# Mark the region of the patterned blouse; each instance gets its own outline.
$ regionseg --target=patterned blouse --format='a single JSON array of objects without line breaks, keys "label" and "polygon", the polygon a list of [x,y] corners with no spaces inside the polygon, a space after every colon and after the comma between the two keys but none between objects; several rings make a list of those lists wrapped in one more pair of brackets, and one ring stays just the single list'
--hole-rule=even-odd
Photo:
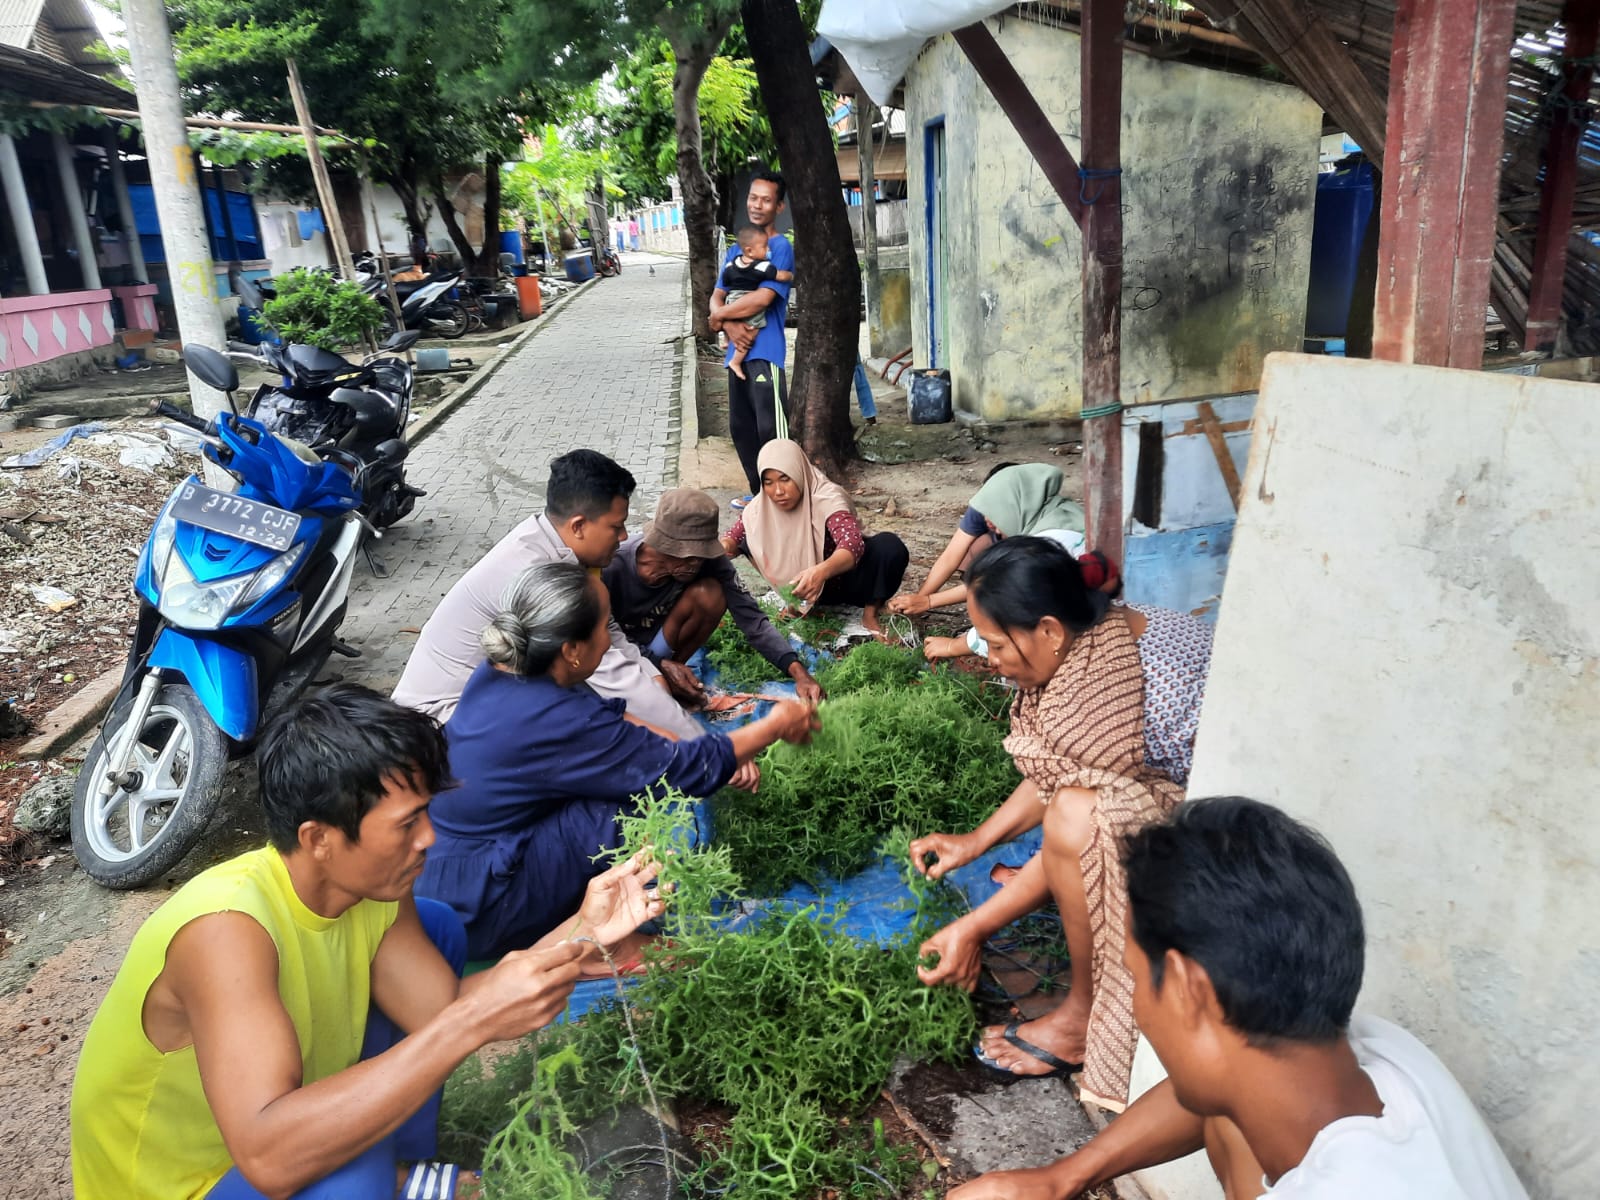
[{"label": "patterned blouse", "polygon": [[1150,605],[1127,605],[1147,618],[1147,627],[1137,643],[1144,675],[1144,730],[1147,763],[1159,769],[1180,785],[1186,785],[1192,765],[1194,743],[1201,712],[1212,645],[1213,627],[1190,615]]},{"label": "patterned blouse", "polygon": [[[835,550],[842,547],[850,552],[855,563],[859,564],[863,556],[865,547],[864,538],[858,519],[848,511],[840,510],[827,517],[827,530],[824,541],[823,556],[824,560],[832,555]],[[726,536],[735,543],[735,556],[748,553],[744,523],[741,517],[732,527]]]}]

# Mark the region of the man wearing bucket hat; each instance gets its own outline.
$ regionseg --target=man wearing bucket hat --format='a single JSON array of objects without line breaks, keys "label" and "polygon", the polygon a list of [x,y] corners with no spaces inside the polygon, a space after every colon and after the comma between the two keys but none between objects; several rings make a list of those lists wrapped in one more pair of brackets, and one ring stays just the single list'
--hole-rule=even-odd
[{"label": "man wearing bucket hat", "polygon": [[674,694],[690,705],[703,699],[703,686],[685,663],[707,640],[727,612],[753,648],[794,680],[800,700],[820,700],[823,692],[784,636],[771,623],[740,580],[718,539],[719,506],[710,495],[692,488],[667,490],[661,497],[654,516],[642,533],[625,541],[601,575],[611,596],[613,616],[625,635],[661,668]]}]

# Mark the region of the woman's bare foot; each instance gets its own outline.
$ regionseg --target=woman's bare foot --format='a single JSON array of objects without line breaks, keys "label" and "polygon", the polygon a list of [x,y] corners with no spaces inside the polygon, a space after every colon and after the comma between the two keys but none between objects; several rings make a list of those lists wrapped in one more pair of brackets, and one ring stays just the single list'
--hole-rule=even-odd
[{"label": "woman's bare foot", "polygon": [[878,641],[891,644],[893,640],[883,631],[879,617],[879,605],[866,605],[863,609],[862,624]]},{"label": "woman's bare foot", "polygon": [[[1087,1002],[1077,1003],[1071,995],[1061,1006],[1038,1019],[1021,1024],[1015,1033],[1018,1037],[1049,1052],[1067,1063],[1082,1063],[1085,1056],[1089,1006]],[[1006,1040],[1004,1036],[1005,1025],[987,1026],[981,1034],[981,1047],[984,1054],[1002,1068],[1024,1077],[1051,1073],[1052,1066]]]}]

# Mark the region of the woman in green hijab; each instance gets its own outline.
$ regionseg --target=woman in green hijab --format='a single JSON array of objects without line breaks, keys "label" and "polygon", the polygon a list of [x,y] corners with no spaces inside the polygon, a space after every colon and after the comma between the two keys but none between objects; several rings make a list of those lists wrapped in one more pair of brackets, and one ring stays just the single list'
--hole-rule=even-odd
[{"label": "woman in green hijab", "polygon": [[992,471],[971,501],[954,535],[916,592],[897,595],[888,602],[888,611],[916,616],[933,608],[964,603],[968,592],[964,583],[940,590],[972,555],[987,547],[990,540],[1027,535],[1050,538],[1075,556],[1084,553],[1084,513],[1079,504],[1060,495],[1063,473],[1049,464],[1003,464]]}]

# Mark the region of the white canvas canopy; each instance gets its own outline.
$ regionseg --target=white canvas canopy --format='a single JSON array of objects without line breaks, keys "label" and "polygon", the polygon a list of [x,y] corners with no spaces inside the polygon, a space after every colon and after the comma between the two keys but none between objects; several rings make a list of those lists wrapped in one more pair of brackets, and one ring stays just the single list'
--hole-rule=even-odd
[{"label": "white canvas canopy", "polygon": [[971,25],[1010,6],[993,0],[824,0],[817,33],[829,40],[849,64],[862,86],[878,105],[887,105],[904,74],[928,39]]}]

